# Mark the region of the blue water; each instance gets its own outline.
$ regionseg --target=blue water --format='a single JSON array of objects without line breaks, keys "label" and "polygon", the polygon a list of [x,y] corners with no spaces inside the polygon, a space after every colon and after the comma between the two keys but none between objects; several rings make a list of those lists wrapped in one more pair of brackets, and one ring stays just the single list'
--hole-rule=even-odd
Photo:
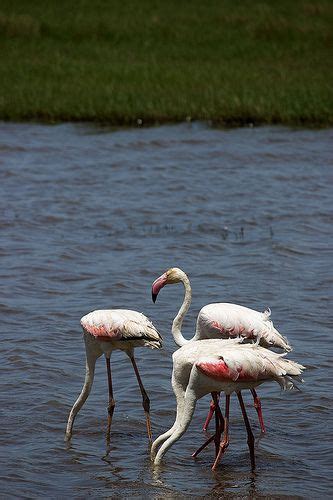
[{"label": "blue water", "polygon": [[[332,429],[332,201],[332,130],[295,130],[277,127],[218,130],[199,123],[141,129],[115,130],[80,124],[51,126],[1,123],[0,128],[0,251],[1,371],[0,416],[1,422],[0,489],[2,498],[70,498],[207,496],[222,497],[330,497],[332,489],[332,447],[329,439]],[[92,393],[77,418],[70,447],[63,440],[68,413],[81,388],[84,376],[84,348],[78,320],[93,309],[121,307],[142,311],[151,318],[164,337],[163,351],[136,350],[137,363],[151,401],[154,438],[173,424],[175,403],[170,383],[174,346],[169,327],[182,301],[183,291],[180,285],[163,289],[155,306],[151,301],[150,283],[166,269],[173,266],[181,267],[192,279],[193,301],[182,330],[188,339],[194,332],[196,314],[204,304],[216,301],[235,302],[260,310],[270,306],[275,325],[295,348],[289,357],[307,366],[302,392],[284,393],[273,383],[259,387],[267,433],[261,438],[250,395],[244,394],[256,438],[257,471],[251,474],[244,426],[234,397],[231,409],[230,446],[217,471],[212,473],[213,446],[193,461],[191,454],[206,438],[201,429],[209,404],[209,396],[200,401],[189,431],[169,450],[160,469],[151,466],[140,394],[128,359],[121,353],[113,353],[112,364],[116,402],[110,450],[105,440],[107,395],[105,362],[99,360]]]}]

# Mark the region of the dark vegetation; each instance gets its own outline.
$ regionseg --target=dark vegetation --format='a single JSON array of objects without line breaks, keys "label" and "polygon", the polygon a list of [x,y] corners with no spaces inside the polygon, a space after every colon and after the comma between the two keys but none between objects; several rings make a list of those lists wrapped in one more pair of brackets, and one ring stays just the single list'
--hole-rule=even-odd
[{"label": "dark vegetation", "polygon": [[189,119],[210,120],[217,124],[274,123],[314,126],[333,125],[332,45],[333,2],[321,0],[316,1],[196,0],[149,0],[128,1],[78,0],[74,2],[59,0],[2,0],[0,7],[0,119],[57,121],[64,120],[87,120],[118,124],[171,122]]}]

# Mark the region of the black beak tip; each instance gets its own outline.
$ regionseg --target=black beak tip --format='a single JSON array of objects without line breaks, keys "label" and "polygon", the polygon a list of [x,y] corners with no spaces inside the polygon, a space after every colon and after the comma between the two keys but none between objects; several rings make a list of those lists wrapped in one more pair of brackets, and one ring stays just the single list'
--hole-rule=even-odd
[{"label": "black beak tip", "polygon": [[153,303],[155,303],[157,298],[157,294],[156,294],[152,292],[152,299]]}]

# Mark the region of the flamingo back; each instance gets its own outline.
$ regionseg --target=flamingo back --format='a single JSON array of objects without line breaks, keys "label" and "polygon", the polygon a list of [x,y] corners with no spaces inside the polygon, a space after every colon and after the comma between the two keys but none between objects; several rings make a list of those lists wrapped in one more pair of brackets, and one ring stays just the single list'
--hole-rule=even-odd
[{"label": "flamingo back", "polygon": [[96,310],[82,317],[80,321],[84,331],[88,333],[99,340],[106,341],[143,341],[146,346],[153,348],[162,348],[162,337],[149,319],[144,315],[136,311],[123,309],[112,309],[110,310]]},{"label": "flamingo back", "polygon": [[270,318],[271,313],[269,309],[263,312],[259,312],[249,308],[240,305],[228,303],[215,303],[204,306],[200,311],[197,320],[196,331],[196,335],[202,339],[217,338],[223,339],[239,337],[249,340],[255,340],[264,347],[278,347],[288,352],[292,350],[286,338],[282,336],[274,326]]}]

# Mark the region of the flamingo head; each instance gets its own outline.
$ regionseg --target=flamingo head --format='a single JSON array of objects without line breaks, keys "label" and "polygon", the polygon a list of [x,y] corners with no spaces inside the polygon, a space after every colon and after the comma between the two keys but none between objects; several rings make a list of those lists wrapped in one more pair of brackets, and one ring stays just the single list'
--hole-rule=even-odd
[{"label": "flamingo head", "polygon": [[159,292],[165,285],[169,284],[173,284],[181,282],[184,274],[179,268],[170,268],[153,282],[152,287],[152,299],[154,303],[155,303],[157,296]]}]

